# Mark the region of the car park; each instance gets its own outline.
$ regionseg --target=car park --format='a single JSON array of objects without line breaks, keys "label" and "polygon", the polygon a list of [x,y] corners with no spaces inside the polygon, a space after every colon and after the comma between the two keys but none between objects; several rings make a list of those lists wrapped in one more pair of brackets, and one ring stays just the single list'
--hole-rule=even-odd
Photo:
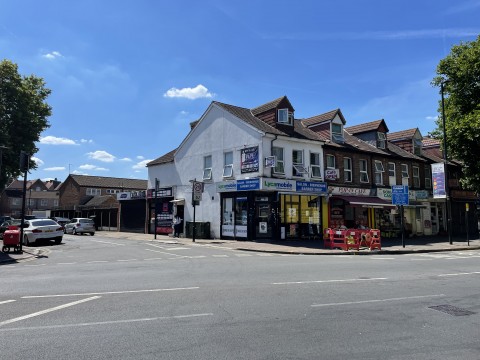
[{"label": "car park", "polygon": [[22,220],[16,219],[10,219],[12,220],[7,220],[1,223],[0,228],[0,239],[3,239],[3,235],[6,230],[8,230],[8,227],[11,226],[16,226],[20,227],[21,221]]},{"label": "car park", "polygon": [[59,217],[54,217],[51,219],[55,221],[62,226],[66,226],[64,225],[68,223],[71,221],[69,218]]},{"label": "car park", "polygon": [[70,233],[74,235],[87,233],[91,235],[92,237],[95,233],[95,224],[93,220],[89,218],[73,218],[70,222],[64,225],[64,230],[66,234],[70,234]]},{"label": "car park", "polygon": [[23,244],[27,246],[31,245],[43,240],[54,240],[56,244],[61,244],[63,237],[63,229],[58,223],[51,219],[32,219],[24,221],[23,232]]}]

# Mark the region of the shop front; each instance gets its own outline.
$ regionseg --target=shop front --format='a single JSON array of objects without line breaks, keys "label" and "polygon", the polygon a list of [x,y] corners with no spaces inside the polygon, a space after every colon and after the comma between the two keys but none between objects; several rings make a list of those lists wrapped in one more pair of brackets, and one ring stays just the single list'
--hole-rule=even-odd
[{"label": "shop front", "polygon": [[149,189],[147,192],[148,207],[149,233],[155,233],[155,215],[157,219],[156,228],[156,234],[170,234],[172,231],[172,225],[174,213],[174,203],[172,202],[174,199],[174,192],[172,187],[167,187],[163,188],[159,188],[155,194],[154,189]]},{"label": "shop front", "polygon": [[265,178],[258,178],[218,183],[217,190],[221,195],[221,237],[227,239],[250,240],[260,240],[264,239],[273,240],[308,238],[313,238],[320,233],[322,218],[322,203],[321,198],[325,196],[327,187],[325,183]]}]

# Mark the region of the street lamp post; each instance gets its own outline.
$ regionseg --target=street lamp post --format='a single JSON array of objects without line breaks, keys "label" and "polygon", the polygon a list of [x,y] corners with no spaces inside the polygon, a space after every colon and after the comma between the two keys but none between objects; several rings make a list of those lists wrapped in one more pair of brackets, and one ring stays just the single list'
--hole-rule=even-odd
[{"label": "street lamp post", "polygon": [[450,201],[449,180],[448,171],[448,167],[447,160],[448,162],[447,147],[446,122],[445,112],[444,97],[444,85],[449,81],[447,80],[440,82],[441,88],[441,92],[442,114],[443,138],[443,148],[444,168],[445,184],[446,204],[445,202],[446,207],[445,216],[447,220],[447,228],[449,244],[452,244],[451,223],[451,216]]}]

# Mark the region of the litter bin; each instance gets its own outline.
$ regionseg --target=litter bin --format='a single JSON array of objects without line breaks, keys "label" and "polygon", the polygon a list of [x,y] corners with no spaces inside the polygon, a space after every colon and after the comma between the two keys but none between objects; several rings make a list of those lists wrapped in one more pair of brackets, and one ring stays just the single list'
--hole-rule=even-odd
[{"label": "litter bin", "polygon": [[2,251],[5,252],[10,252],[10,249],[12,246],[15,252],[19,252],[20,250],[20,230],[15,226],[9,226],[7,230],[4,232],[3,239],[3,246]]},{"label": "litter bin", "polygon": [[[195,238],[200,239],[209,239],[210,237],[210,222],[195,222]],[[189,238],[193,238],[193,227],[194,223],[192,222],[186,222],[186,237]]]}]

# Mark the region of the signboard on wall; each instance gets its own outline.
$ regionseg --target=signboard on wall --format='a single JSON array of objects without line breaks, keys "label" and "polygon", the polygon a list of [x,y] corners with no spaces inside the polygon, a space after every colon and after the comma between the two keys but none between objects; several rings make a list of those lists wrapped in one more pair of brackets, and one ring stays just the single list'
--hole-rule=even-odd
[{"label": "signboard on wall", "polygon": [[241,149],[241,173],[259,172],[259,150],[258,146],[254,146],[256,147],[252,147]]},{"label": "signboard on wall", "polygon": [[433,194],[433,198],[446,198],[446,190],[444,164],[442,163],[433,163],[435,164],[431,164],[432,172]]}]

